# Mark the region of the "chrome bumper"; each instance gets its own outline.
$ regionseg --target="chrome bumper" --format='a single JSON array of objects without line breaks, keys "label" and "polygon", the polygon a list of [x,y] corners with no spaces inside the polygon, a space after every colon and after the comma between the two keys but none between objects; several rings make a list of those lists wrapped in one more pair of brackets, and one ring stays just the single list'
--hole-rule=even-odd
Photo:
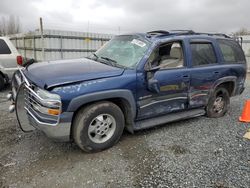
[{"label": "chrome bumper", "polygon": [[35,120],[35,119],[30,116],[29,117],[29,121],[30,125],[31,125],[37,129],[40,130],[45,133],[46,136],[56,141],[65,142],[70,141],[71,122],[73,116],[73,112],[65,112],[60,115],[60,122],[55,126],[48,125],[44,124],[41,124]]},{"label": "chrome bumper", "polygon": [[[14,74],[12,82],[12,93],[8,94],[7,98],[12,101],[12,105],[10,105],[9,110],[10,112],[15,110],[19,125],[21,129],[25,132],[32,131],[30,130],[38,129],[45,133],[49,137],[55,140],[60,141],[70,141],[70,135],[71,123],[73,115],[73,112],[64,112],[59,115],[51,115],[45,114],[37,110],[36,105],[42,107],[44,101],[37,95],[32,86],[25,77],[21,69]],[[61,111],[61,105],[60,108]]]}]

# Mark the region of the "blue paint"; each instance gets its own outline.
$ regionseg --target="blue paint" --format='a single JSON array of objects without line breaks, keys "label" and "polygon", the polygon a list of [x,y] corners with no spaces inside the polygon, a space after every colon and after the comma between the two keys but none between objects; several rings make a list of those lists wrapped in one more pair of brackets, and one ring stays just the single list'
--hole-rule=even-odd
[{"label": "blue paint", "polygon": [[[134,120],[143,119],[155,117],[160,115],[178,111],[206,106],[210,95],[217,85],[227,81],[233,81],[235,86],[234,95],[240,94],[243,89],[246,76],[246,62],[231,64],[224,64],[222,55],[217,42],[217,38],[222,38],[203,35],[181,35],[173,34],[162,36],[156,36],[148,37],[147,34],[137,34],[133,35],[142,40],[146,40],[150,45],[142,58],[134,68],[120,68],[109,65],[106,65],[96,61],[84,58],[80,59],[59,61],[34,64],[30,66],[24,72],[28,79],[35,85],[48,90],[61,96],[63,106],[62,110],[66,112],[72,100],[77,97],[89,94],[99,93],[103,91],[122,89],[131,92],[134,98],[136,106],[136,116]],[[163,89],[158,94],[148,89],[147,73],[144,68],[150,55],[155,48],[161,44],[173,41],[181,41],[183,45],[184,63],[185,66],[180,68],[160,70],[155,73],[154,77],[159,83],[158,87]],[[194,40],[204,40],[212,43],[217,60],[216,64],[200,67],[192,67],[192,56],[190,48],[190,42]],[[228,41],[233,39],[224,39]]]}]

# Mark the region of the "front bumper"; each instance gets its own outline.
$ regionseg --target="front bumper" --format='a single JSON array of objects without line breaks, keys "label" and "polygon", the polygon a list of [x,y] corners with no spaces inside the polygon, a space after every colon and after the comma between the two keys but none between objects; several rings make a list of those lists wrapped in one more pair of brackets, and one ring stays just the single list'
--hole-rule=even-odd
[{"label": "front bumper", "polygon": [[38,122],[28,114],[27,114],[29,117],[29,121],[30,125],[31,125],[37,129],[42,131],[45,135],[51,139],[56,140],[54,141],[65,142],[70,141],[71,122],[73,115],[73,113],[71,112],[65,112],[60,115],[60,122],[55,126],[48,125],[44,124],[42,124]]},{"label": "front bumper", "polygon": [[12,110],[14,105],[15,107],[16,114],[20,128],[25,132],[27,132],[36,129],[40,130],[46,134],[50,138],[57,141],[70,141],[70,133],[71,125],[73,114],[73,112],[64,112],[59,115],[55,117],[49,117],[37,111],[33,108],[36,94],[25,77],[21,70],[20,70],[14,74],[12,82],[12,91],[8,97],[13,103],[10,108]]}]

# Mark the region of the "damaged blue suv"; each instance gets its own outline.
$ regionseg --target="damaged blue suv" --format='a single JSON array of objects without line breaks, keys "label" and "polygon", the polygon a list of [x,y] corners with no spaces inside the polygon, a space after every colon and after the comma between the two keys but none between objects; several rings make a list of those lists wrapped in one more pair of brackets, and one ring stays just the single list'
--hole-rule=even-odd
[{"label": "damaged blue suv", "polygon": [[12,81],[12,92],[7,96],[13,103],[10,107],[10,112],[15,110],[19,125],[23,131],[31,131],[38,128],[49,137],[61,141],[73,141],[83,150],[89,152],[99,151],[110,147],[117,143],[125,129],[131,132],[182,119],[205,115],[212,118],[222,117],[229,109],[230,97],[243,93],[247,67],[244,54],[240,46],[234,39],[222,34],[196,33],[192,31],[165,31],[159,30],[146,33],[140,33],[116,36],[88,58],[47,62],[30,64],[16,72]]}]

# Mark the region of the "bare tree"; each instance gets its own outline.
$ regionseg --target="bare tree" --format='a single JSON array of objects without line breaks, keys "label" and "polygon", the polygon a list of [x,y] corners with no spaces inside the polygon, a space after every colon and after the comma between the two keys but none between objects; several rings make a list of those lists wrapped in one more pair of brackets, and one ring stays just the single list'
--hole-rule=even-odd
[{"label": "bare tree", "polygon": [[0,21],[0,35],[5,35],[6,33],[6,22],[5,17],[2,17]]},{"label": "bare tree", "polygon": [[250,35],[250,31],[249,30],[245,28],[242,28],[232,34],[235,36],[241,36],[246,35]]},{"label": "bare tree", "polygon": [[21,28],[19,18],[12,15],[11,16],[10,14],[9,19],[5,19],[7,18],[3,16],[0,21],[0,35],[15,34],[20,32],[21,30]]}]

